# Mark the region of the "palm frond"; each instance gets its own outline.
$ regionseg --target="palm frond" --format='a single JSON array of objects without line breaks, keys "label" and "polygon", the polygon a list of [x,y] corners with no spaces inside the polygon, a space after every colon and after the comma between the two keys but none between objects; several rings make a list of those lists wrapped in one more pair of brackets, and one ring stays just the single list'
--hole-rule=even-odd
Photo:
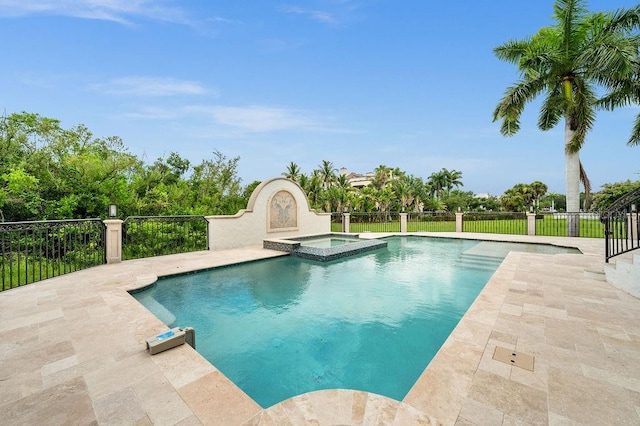
[{"label": "palm frond", "polygon": [[584,210],[588,210],[590,204],[591,184],[581,161],[579,162],[580,169],[580,180],[584,187],[585,191],[584,206]]},{"label": "palm frond", "polygon": [[569,57],[574,49],[582,31],[580,25],[586,13],[586,9],[581,0],[557,0],[554,4],[554,18],[557,22],[562,35],[562,49],[566,57]]},{"label": "palm frond", "polygon": [[541,109],[538,121],[538,127],[544,131],[549,130],[556,126],[562,117],[564,110],[564,100],[561,94],[560,85],[556,85],[550,92],[543,103]]},{"label": "palm frond", "polygon": [[626,37],[620,34],[605,32],[600,32],[592,38],[582,51],[576,60],[577,66],[585,70],[585,77],[602,80],[605,85],[610,81],[615,81],[633,76],[637,71],[640,65],[638,54],[640,43],[637,37]]},{"label": "palm frond", "polygon": [[493,119],[494,122],[502,118],[501,133],[506,136],[512,136],[520,129],[519,120],[526,104],[537,96],[545,88],[545,80],[542,78],[536,79],[522,80],[515,85],[507,89],[504,96],[494,110]]},{"label": "palm frond", "polygon": [[640,103],[640,80],[636,77],[629,79],[620,79],[607,85],[600,81],[601,86],[607,87],[608,91],[604,96],[597,100],[595,105],[597,108],[611,111],[618,107],[623,107]]},{"label": "palm frond", "polygon": [[593,90],[584,80],[577,78],[574,81],[574,101],[567,109],[565,113],[568,119],[572,120],[572,129],[574,133],[572,140],[566,146],[567,151],[573,153],[578,152],[582,147],[585,141],[587,132],[592,129],[595,121],[595,110],[594,105],[597,99]]},{"label": "palm frond", "polygon": [[493,52],[499,59],[508,62],[518,64],[523,54],[527,51],[530,41],[525,39],[526,40],[512,40],[494,48]]},{"label": "palm frond", "polygon": [[607,30],[611,31],[615,31],[619,29],[627,30],[631,30],[636,29],[640,26],[640,4],[639,4],[628,9],[619,9],[612,14]]},{"label": "palm frond", "polygon": [[636,118],[634,122],[634,127],[633,125],[632,133],[627,144],[630,146],[640,146],[640,113]]}]

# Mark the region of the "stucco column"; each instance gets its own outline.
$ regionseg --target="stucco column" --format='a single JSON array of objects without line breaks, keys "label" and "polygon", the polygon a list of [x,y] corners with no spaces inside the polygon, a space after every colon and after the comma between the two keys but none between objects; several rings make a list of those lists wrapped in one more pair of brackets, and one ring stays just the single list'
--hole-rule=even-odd
[{"label": "stucco column", "polygon": [[463,217],[464,213],[460,212],[456,212],[456,232],[463,232]]},{"label": "stucco column", "polygon": [[350,213],[343,213],[342,219],[343,221],[342,226],[343,224],[342,229],[344,233],[349,233],[350,231]]},{"label": "stucco column", "polygon": [[406,213],[400,213],[400,232],[402,233],[406,233],[407,231],[407,218],[408,214]]},{"label": "stucco column", "polygon": [[105,243],[106,257],[107,264],[118,263],[122,261],[122,225],[123,221],[118,219],[111,219],[103,221],[106,227]]},{"label": "stucco column", "polygon": [[535,236],[536,234],[536,214],[531,212],[527,212],[526,214],[527,218],[527,235],[531,236]]}]

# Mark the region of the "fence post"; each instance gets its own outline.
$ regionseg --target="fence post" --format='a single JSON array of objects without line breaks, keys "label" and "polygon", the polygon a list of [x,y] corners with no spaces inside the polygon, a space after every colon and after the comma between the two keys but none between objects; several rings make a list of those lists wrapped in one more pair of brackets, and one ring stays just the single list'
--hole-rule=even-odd
[{"label": "fence post", "polygon": [[635,245],[640,239],[639,232],[640,234],[640,229],[638,226],[638,213],[627,213],[627,240],[631,243],[631,247],[634,247]]},{"label": "fence post", "polygon": [[455,213],[456,217],[456,232],[463,232],[463,217],[464,213],[460,212],[457,212]]},{"label": "fence post", "polygon": [[104,221],[106,228],[105,248],[107,264],[118,263],[122,261],[122,227],[123,221],[118,219],[110,219]]},{"label": "fence post", "polygon": [[408,214],[406,213],[400,213],[400,232],[402,233],[406,233],[407,231],[407,218]]},{"label": "fence post", "polygon": [[527,218],[527,235],[531,236],[535,236],[536,234],[536,213],[531,212],[527,212],[526,214]]},{"label": "fence post", "polygon": [[350,213],[343,213],[342,221],[343,228],[342,226],[343,233],[349,233],[350,231]]}]

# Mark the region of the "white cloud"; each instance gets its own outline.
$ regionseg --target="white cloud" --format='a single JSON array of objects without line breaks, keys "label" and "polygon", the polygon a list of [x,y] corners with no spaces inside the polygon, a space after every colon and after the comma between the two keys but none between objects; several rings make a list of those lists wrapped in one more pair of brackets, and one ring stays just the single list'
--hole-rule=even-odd
[{"label": "white cloud", "polygon": [[183,95],[201,95],[212,92],[198,82],[186,80],[180,80],[172,78],[149,77],[143,76],[129,76],[111,80],[105,84],[95,85],[94,89],[104,93],[110,94],[132,96],[157,97]]},{"label": "white cloud", "polygon": [[185,24],[191,23],[183,9],[179,7],[173,7],[167,4],[175,2],[172,0],[48,0],[3,0],[0,4],[0,16],[8,16],[12,17],[36,14],[41,14],[76,17],[77,18],[113,21],[123,24],[131,24],[130,19],[136,17],[143,17],[149,19]]},{"label": "white cloud", "polygon": [[282,8],[287,13],[310,16],[313,19],[320,22],[334,25],[338,23],[338,21],[335,15],[331,13],[323,11],[315,10],[308,9],[293,5],[289,5]]},{"label": "white cloud", "polygon": [[224,125],[238,128],[252,132],[265,132],[295,128],[306,127],[312,126],[314,121],[304,115],[306,114],[297,111],[280,108],[261,106],[233,107],[224,106],[216,106],[211,109],[212,116],[217,123]]},{"label": "white cloud", "polygon": [[321,120],[310,113],[303,111],[278,107],[258,105],[242,106],[200,105],[184,105],[173,107],[149,106],[140,107],[135,111],[122,114],[121,116],[133,119],[149,120],[180,121],[183,125],[190,122],[189,127],[219,131],[229,131],[237,137],[245,133],[266,133],[293,129],[314,131],[343,132],[339,129],[332,129]]}]

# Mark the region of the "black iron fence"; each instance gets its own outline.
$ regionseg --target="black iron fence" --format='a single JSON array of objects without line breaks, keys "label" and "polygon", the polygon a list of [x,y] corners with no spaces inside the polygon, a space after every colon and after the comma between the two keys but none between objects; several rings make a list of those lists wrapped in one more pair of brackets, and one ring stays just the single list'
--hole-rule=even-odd
[{"label": "black iron fence", "polygon": [[514,212],[470,212],[463,215],[463,232],[506,234],[527,235],[527,218],[526,213]]},{"label": "black iron fence", "polygon": [[0,223],[0,263],[1,291],[105,263],[105,226],[100,219],[87,219],[85,220],[67,220]]},{"label": "black iron fence", "polygon": [[400,232],[400,213],[396,212],[373,212],[369,213],[350,213],[350,232]]},{"label": "black iron fence", "polygon": [[607,263],[612,257],[635,250],[640,248],[640,216],[638,211],[640,208],[640,187],[623,196],[610,206],[606,211],[601,214],[601,220],[604,225],[605,231],[605,259]]},{"label": "black iron fence", "polygon": [[536,215],[536,224],[535,222],[536,235],[543,236],[569,236],[568,228],[572,225],[577,231],[577,236],[589,238],[604,238],[605,231],[598,212],[590,213],[541,213]]},{"label": "black iron fence", "polygon": [[172,254],[204,250],[208,250],[208,221],[202,216],[132,216],[125,219],[122,228],[122,260],[126,260]]},{"label": "black iron fence", "polygon": [[455,232],[456,228],[456,217],[454,213],[444,212],[412,212],[407,214],[407,232]]},{"label": "black iron fence", "polygon": [[341,213],[340,213],[335,212],[331,213],[331,232],[344,232],[343,214]]}]

